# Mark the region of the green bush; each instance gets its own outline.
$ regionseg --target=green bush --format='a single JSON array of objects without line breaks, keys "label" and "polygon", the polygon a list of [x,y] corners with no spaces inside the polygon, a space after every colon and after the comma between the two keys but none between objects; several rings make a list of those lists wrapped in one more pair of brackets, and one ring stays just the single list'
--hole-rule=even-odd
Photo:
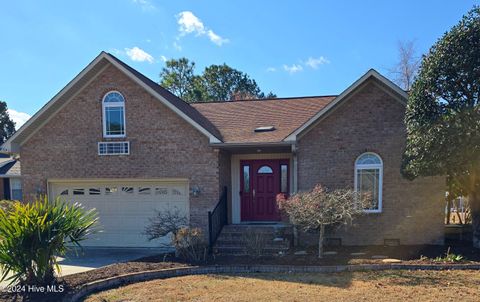
[{"label": "green bush", "polygon": [[17,282],[23,285],[47,285],[55,282],[54,269],[60,270],[56,257],[65,255],[69,244],[80,247],[80,241],[84,240],[95,231],[98,218],[95,210],[85,210],[79,203],[67,203],[59,200],[49,201],[47,197],[42,197],[31,203],[13,203],[11,210],[0,209],[0,267],[2,272],[1,281],[8,280],[12,284]]}]

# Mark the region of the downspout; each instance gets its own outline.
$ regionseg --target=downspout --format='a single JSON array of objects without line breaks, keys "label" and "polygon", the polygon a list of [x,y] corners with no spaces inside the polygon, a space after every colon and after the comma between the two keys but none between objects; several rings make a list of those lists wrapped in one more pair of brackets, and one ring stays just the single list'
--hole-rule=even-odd
[{"label": "downspout", "polygon": [[[293,142],[291,149],[293,159],[292,168],[293,174],[292,172],[293,179],[292,190],[291,195],[292,195],[296,193],[298,189],[298,167],[297,148],[297,144]],[[297,226],[293,225],[293,244],[296,248],[298,245],[298,231]]]},{"label": "downspout", "polygon": [[298,164],[297,151],[297,147],[296,143],[295,143],[291,145],[293,161],[292,166],[293,164],[292,171],[293,182],[292,187],[292,194],[296,193],[298,190]]}]

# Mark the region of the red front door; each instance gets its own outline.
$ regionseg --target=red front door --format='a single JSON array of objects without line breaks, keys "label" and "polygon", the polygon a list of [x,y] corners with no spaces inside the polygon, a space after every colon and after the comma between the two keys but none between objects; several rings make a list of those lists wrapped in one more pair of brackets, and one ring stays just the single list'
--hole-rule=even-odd
[{"label": "red front door", "polygon": [[288,181],[289,177],[289,160],[284,159],[276,160],[242,160],[240,172],[241,188],[240,194],[241,198],[241,221],[280,221],[280,216],[276,200],[276,195],[281,192],[288,193],[289,189],[289,185]]}]

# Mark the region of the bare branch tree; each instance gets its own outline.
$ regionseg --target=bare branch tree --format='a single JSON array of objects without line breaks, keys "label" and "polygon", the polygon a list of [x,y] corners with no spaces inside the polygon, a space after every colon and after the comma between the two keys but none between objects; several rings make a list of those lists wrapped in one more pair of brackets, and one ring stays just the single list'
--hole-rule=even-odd
[{"label": "bare branch tree", "polygon": [[298,193],[287,199],[281,193],[277,197],[277,201],[281,210],[285,211],[293,224],[303,228],[304,231],[315,230],[319,230],[318,255],[319,259],[323,257],[324,232],[326,226],[350,225],[356,216],[363,214],[368,202],[372,202],[369,196],[363,196],[351,190],[336,190],[329,192],[321,185],[317,185],[312,191]]},{"label": "bare branch tree", "polygon": [[182,228],[188,225],[188,220],[184,213],[175,207],[176,208],[159,211],[160,210],[155,210],[155,216],[149,219],[149,224],[145,228],[144,234],[148,236],[148,240],[152,240],[161,238],[170,234],[172,234],[172,241],[176,238],[178,231]]},{"label": "bare branch tree", "polygon": [[416,47],[414,41],[398,41],[398,63],[392,68],[389,71],[395,83],[405,90],[410,90],[420,65],[421,57],[417,55]]}]

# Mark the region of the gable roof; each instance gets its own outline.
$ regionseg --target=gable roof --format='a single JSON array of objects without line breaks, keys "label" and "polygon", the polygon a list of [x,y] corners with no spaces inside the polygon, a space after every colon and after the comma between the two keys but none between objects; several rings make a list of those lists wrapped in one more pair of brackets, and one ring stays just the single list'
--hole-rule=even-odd
[{"label": "gable roof", "polygon": [[92,81],[109,65],[113,65],[159,100],[161,102],[185,120],[202,133],[209,137],[210,143],[216,143],[221,142],[221,135],[214,125],[204,117],[195,109],[157,84],[109,53],[102,52],[71,81],[31,118],[11,137],[1,146],[2,150],[13,152],[18,152],[20,144],[25,141],[40,128],[67,103],[85,87]]},{"label": "gable roof", "polygon": [[[235,101],[200,103],[188,104],[159,85],[114,56],[102,51],[98,56],[31,118],[10,138],[1,147],[3,151],[18,152],[20,144],[27,140],[66,104],[99,75],[107,67],[113,65],[157,99],[202,133],[207,136],[211,144],[234,144],[291,143],[297,140],[297,136],[301,135],[344,102],[360,87],[368,81],[373,80],[382,88],[405,106],[407,97],[406,92],[374,70],[370,70],[338,96],[324,96]],[[274,131],[254,131],[259,127],[270,127],[274,127]]]},{"label": "gable roof", "polygon": [[340,106],[344,102],[362,86],[369,81],[373,80],[377,82],[381,88],[392,96],[402,104],[406,106],[408,97],[408,94],[398,86],[375,70],[371,69],[351,85],[327,105],[302,125],[285,138],[284,141],[296,141],[298,136],[303,134],[311,128],[311,126],[317,123],[324,117]]},{"label": "gable roof", "polygon": [[[196,103],[190,104],[213,123],[220,131],[223,139],[225,143],[239,144],[242,143],[267,143],[280,142],[299,127],[310,119],[320,110],[329,104],[336,96],[316,96],[314,97],[282,98],[263,100],[230,101],[224,102],[202,103]],[[276,130],[255,132],[255,128],[273,126]]]},{"label": "gable roof", "polygon": [[221,139],[221,135],[220,131],[216,128],[214,124],[206,118],[199,112],[193,107],[158,84],[131,67],[111,54],[106,54],[111,58],[135,76],[135,78],[139,80],[150,88],[154,91],[166,101],[170,103],[174,108],[176,108],[214,136],[218,139]]}]

